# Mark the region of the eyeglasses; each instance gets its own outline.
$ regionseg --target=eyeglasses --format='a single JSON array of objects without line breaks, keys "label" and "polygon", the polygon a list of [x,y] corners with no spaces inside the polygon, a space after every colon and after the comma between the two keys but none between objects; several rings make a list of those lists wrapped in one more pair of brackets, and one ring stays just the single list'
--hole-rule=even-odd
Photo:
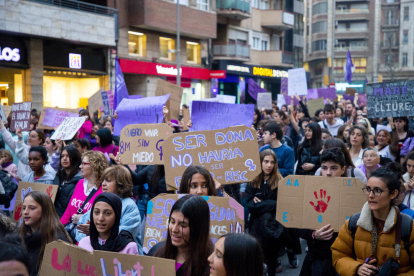
[{"label": "eyeglasses", "polygon": [[390,191],[388,190],[383,190],[377,187],[376,187],[372,189],[368,186],[367,186],[363,188],[362,189],[365,195],[369,196],[371,192],[371,190],[376,197],[382,196],[381,195],[382,193],[386,191]]},{"label": "eyeglasses", "polygon": [[82,161],[81,166],[90,165],[90,163],[83,162]]}]

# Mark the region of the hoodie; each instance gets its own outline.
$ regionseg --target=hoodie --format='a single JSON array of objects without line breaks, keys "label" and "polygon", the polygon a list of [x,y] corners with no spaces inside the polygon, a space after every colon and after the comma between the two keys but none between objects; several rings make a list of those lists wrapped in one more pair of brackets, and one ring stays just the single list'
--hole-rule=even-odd
[{"label": "hoodie", "polygon": [[27,182],[49,184],[53,184],[54,176],[48,172],[46,170],[46,173],[40,178],[36,180],[34,178],[34,173],[32,170],[32,172],[26,175],[22,180],[23,182]]},{"label": "hoodie", "polygon": [[339,127],[343,125],[344,123],[343,119],[335,118],[335,121],[333,125],[330,125],[327,121],[327,119],[324,120],[318,123],[319,124],[321,128],[326,128],[330,132],[333,137],[335,137],[337,136]]}]

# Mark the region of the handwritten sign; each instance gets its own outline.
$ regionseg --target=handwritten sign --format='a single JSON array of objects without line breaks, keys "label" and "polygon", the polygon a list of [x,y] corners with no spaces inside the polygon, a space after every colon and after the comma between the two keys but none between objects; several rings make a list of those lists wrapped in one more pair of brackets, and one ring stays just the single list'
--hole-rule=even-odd
[{"label": "handwritten sign", "polygon": [[[230,233],[244,233],[244,208],[237,201],[230,197],[221,197],[205,196],[203,197],[207,202],[210,209],[210,236],[214,244],[222,235]],[[155,197],[149,202],[147,210],[145,235],[144,238],[144,252],[148,252],[156,243],[166,240],[167,236],[169,215],[172,207],[179,198],[185,196],[185,194],[180,194],[178,195],[163,195]]]},{"label": "handwritten sign", "polygon": [[45,192],[51,197],[52,201],[53,202],[54,202],[56,195],[58,187],[57,185],[47,184],[38,183],[24,182],[20,181],[18,187],[16,194],[16,198],[13,219],[17,221],[21,220],[22,212],[21,214],[23,201],[25,197],[29,192],[34,191],[40,191]]},{"label": "handwritten sign", "polygon": [[369,118],[390,117],[405,117],[414,115],[414,110],[413,106],[414,100],[414,80],[408,80],[406,81],[388,82],[380,83],[366,84],[367,105]]},{"label": "handwritten sign", "polygon": [[12,106],[12,113],[10,130],[15,132],[17,128],[20,127],[22,128],[22,131],[28,131],[30,128],[30,122],[31,116],[30,118],[32,102],[24,102],[20,103],[14,103]]},{"label": "handwritten sign", "polygon": [[43,121],[43,125],[48,126],[53,128],[57,128],[67,117],[79,117],[79,114],[56,110],[48,108],[46,111],[45,116]]},{"label": "handwritten sign", "polygon": [[91,118],[93,118],[93,113],[105,105],[104,104],[102,98],[102,94],[100,94],[104,91],[103,87],[100,89],[91,96],[88,100],[88,107],[89,113]]},{"label": "handwritten sign", "polygon": [[262,88],[251,78],[249,78],[248,81],[248,89],[247,89],[250,96],[255,100],[257,100],[257,96],[260,92],[261,93],[267,92],[266,89]]},{"label": "handwritten sign", "polygon": [[168,121],[169,120],[174,119],[178,119],[179,115],[180,108],[183,91],[183,88],[179,86],[161,79],[158,79],[157,84],[155,95],[157,96],[161,96],[169,94],[171,95],[166,103],[167,109],[168,107],[169,112],[166,116]]},{"label": "handwritten sign", "polygon": [[253,104],[228,104],[215,102],[193,101],[192,106],[191,117],[193,125],[190,129],[191,131],[214,130],[232,126],[243,125],[250,127],[253,122],[254,108],[255,108]]},{"label": "handwritten sign", "polygon": [[71,140],[82,126],[86,119],[86,117],[67,117],[58,127],[55,132],[50,139],[55,140],[59,138],[63,140]]},{"label": "handwritten sign", "polygon": [[361,189],[366,185],[357,178],[331,177],[301,176],[296,175],[289,175],[280,181],[278,185],[278,196],[277,200],[278,204],[276,214],[276,220],[283,224],[286,228],[303,228],[316,230],[330,223],[337,233],[347,218],[361,210],[366,201],[366,197]]},{"label": "handwritten sign", "polygon": [[164,120],[163,111],[163,106],[165,106],[170,94],[162,96],[149,97],[138,99],[128,99],[124,98],[118,106],[117,109],[118,118],[119,119],[115,120],[114,133],[113,135],[119,136],[121,134],[121,130],[126,126],[131,124],[160,123]]},{"label": "handwritten sign", "polygon": [[7,118],[12,111],[12,106],[2,105],[2,108],[5,114],[6,118]]},{"label": "handwritten sign", "polygon": [[119,149],[123,163],[126,164],[164,164],[165,157],[163,153],[163,146],[162,148],[163,141],[171,135],[173,131],[167,124],[137,124],[133,125],[128,125],[122,129],[120,139]]},{"label": "handwritten sign", "polygon": [[306,72],[304,68],[299,68],[295,69],[292,69],[288,70],[288,95],[291,96],[295,96],[295,94],[300,95],[307,95],[307,85]]},{"label": "handwritten sign", "polygon": [[249,182],[261,172],[261,168],[256,133],[254,130],[245,126],[238,126],[219,130],[191,132],[174,134],[166,139],[163,143],[163,150],[166,157],[164,161],[166,179],[166,183],[174,189],[178,189],[181,177],[187,167],[191,165],[196,165],[205,166],[211,173],[214,179],[224,185],[228,184]]},{"label": "handwritten sign", "polygon": [[[78,113],[79,115],[78,109],[63,108],[59,108],[43,107],[41,112],[40,114],[39,123],[37,128],[51,130],[53,130],[61,124],[65,118],[66,117],[79,117]],[[54,114],[57,115],[53,121],[53,127],[45,125],[44,121],[46,117],[46,113],[48,109],[58,112]],[[48,117],[47,121],[51,119],[49,118]]]},{"label": "handwritten sign", "polygon": [[267,110],[272,110],[272,93],[268,92],[270,93],[259,93],[257,96],[257,107],[260,111],[263,107],[264,108]]},{"label": "handwritten sign", "polygon": [[280,110],[284,104],[285,105],[286,104],[285,95],[281,94],[278,94],[277,97],[277,105]]},{"label": "handwritten sign", "polygon": [[316,111],[320,109],[324,109],[324,98],[319,98],[317,99],[312,99],[307,101],[308,108],[309,112],[309,114],[314,115]]}]

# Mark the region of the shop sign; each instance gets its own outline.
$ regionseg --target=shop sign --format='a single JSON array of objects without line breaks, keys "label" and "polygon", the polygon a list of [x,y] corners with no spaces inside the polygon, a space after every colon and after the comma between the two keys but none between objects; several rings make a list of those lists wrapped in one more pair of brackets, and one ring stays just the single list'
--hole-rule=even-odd
[{"label": "shop sign", "polygon": [[214,78],[219,79],[226,78],[226,71],[224,70],[214,70],[210,71],[210,78]]},{"label": "shop sign", "polygon": [[282,78],[283,77],[288,77],[288,73],[287,71],[271,69],[270,68],[254,67],[253,68],[253,75],[261,76],[274,77]]},{"label": "shop sign", "polygon": [[76,69],[81,69],[82,67],[82,59],[80,54],[69,53],[69,68]]},{"label": "shop sign", "polygon": [[[166,75],[171,75],[176,76],[178,72],[177,68],[171,67],[165,67],[161,65],[156,65],[156,68],[157,74]],[[182,75],[182,68],[180,68],[180,75]]]},{"label": "shop sign", "polygon": [[20,49],[16,48],[13,49],[9,47],[5,47],[1,48],[0,46],[0,60],[17,62],[20,61]]},{"label": "shop sign", "polygon": [[250,69],[249,67],[234,65],[227,65],[227,70],[230,71],[241,72],[246,73],[250,73]]},{"label": "shop sign", "polygon": [[[273,78],[288,78],[288,73],[286,70],[282,70],[271,68],[255,66],[256,65],[238,64],[228,64],[228,63],[224,61],[220,61],[218,69],[223,70],[225,70],[228,74],[232,74],[247,76],[253,76]],[[216,71],[210,71],[213,72],[218,72]]]}]

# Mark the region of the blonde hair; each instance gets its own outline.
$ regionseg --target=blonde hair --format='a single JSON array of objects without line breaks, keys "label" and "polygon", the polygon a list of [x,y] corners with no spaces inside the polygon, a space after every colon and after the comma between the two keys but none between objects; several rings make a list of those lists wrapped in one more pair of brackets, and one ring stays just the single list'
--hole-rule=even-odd
[{"label": "blonde hair", "polygon": [[0,152],[1,156],[0,155],[0,159],[1,157],[2,156],[5,155],[9,158],[10,161],[8,162],[14,162],[13,156],[12,155],[10,151],[6,149],[2,149]]},{"label": "blonde hair", "polygon": [[102,177],[101,177],[103,173],[108,166],[108,162],[103,153],[99,151],[87,151],[82,154],[82,161],[84,157],[88,157],[91,168],[92,168],[95,179],[95,183],[94,183],[99,190],[100,185],[101,187],[102,181]]}]

